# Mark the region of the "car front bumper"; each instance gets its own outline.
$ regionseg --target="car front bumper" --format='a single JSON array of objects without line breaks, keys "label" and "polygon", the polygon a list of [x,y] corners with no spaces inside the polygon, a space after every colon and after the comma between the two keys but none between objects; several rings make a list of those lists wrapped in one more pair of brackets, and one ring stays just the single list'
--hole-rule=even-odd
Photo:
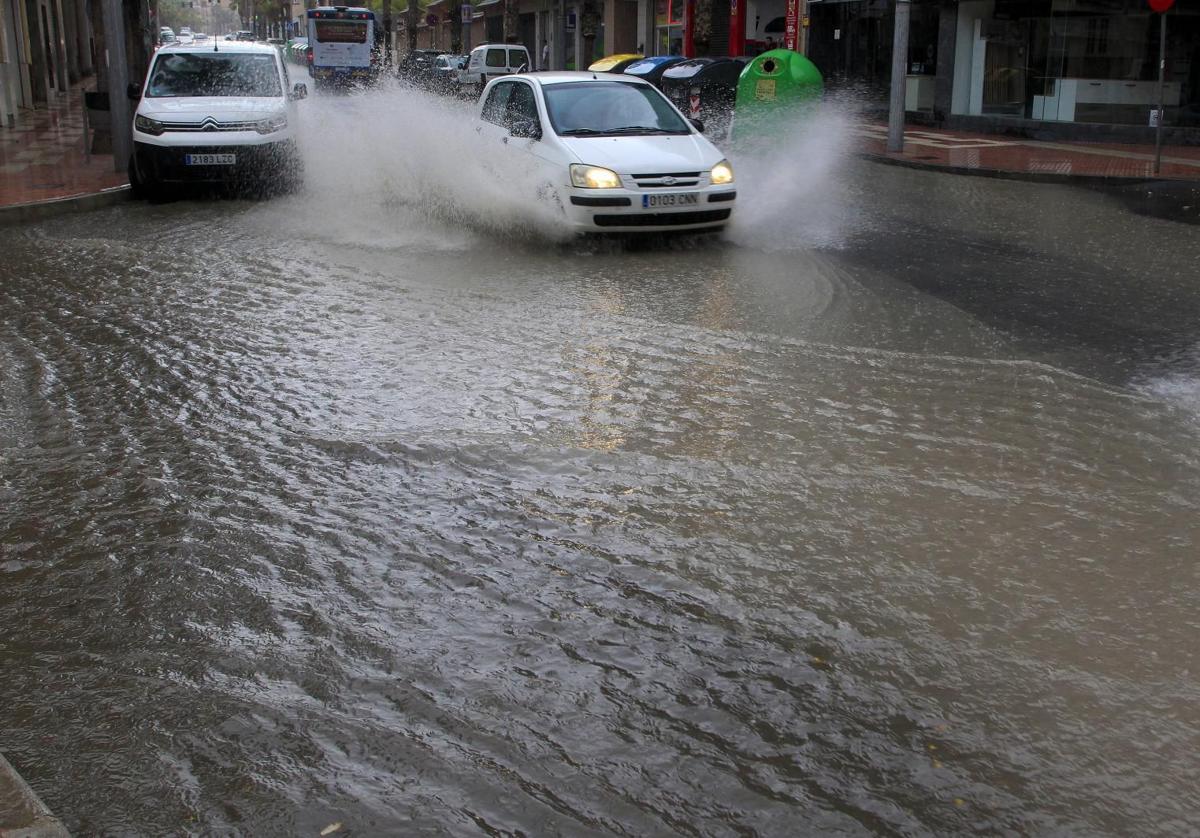
[{"label": "car front bumper", "polygon": [[[250,183],[267,181],[288,176],[295,171],[299,160],[295,141],[289,138],[273,142],[262,142],[250,145],[235,144],[223,145],[157,145],[138,141],[134,142],[134,153],[138,171],[143,180],[164,183]],[[234,165],[187,165],[187,154],[233,154],[236,161]]]},{"label": "car front bumper", "polygon": [[737,193],[733,184],[680,191],[697,194],[697,202],[686,206],[664,207],[648,207],[646,198],[668,190],[630,189],[583,189],[571,187],[565,191],[564,210],[576,232],[609,233],[657,232],[691,232],[718,229],[729,223],[735,209]]}]

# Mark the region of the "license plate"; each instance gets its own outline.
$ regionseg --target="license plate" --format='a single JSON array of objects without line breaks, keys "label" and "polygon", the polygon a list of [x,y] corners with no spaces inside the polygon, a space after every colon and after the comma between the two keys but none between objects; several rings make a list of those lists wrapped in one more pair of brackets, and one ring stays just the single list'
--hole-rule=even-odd
[{"label": "license plate", "polygon": [[642,202],[643,208],[657,208],[690,206],[699,204],[699,193],[690,192],[688,193],[674,193],[644,194]]},{"label": "license plate", "polygon": [[185,154],[184,159],[185,165],[194,166],[229,166],[236,165],[236,154]]}]

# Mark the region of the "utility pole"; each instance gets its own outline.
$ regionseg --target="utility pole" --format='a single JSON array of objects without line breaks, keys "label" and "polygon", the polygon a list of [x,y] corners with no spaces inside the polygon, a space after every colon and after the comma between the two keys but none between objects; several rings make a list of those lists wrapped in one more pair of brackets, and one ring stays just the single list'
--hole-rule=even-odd
[{"label": "utility pole", "polygon": [[887,152],[898,153],[903,151],[903,136],[905,112],[906,75],[911,3],[907,0],[896,0],[890,94],[887,145]]}]

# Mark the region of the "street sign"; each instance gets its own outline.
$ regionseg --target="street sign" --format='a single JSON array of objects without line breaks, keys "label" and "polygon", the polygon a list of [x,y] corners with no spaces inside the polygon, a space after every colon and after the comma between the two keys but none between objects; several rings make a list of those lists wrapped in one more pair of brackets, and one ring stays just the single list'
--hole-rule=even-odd
[{"label": "street sign", "polygon": [[473,13],[473,6],[470,4],[462,4],[461,9],[461,23],[470,25]]},{"label": "street sign", "polygon": [[1148,0],[1149,7],[1156,13],[1166,13],[1174,4],[1175,0]]}]

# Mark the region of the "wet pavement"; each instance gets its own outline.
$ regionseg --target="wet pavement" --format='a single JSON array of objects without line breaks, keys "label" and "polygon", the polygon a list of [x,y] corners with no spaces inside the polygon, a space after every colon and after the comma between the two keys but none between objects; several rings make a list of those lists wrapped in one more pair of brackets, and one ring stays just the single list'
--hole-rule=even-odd
[{"label": "wet pavement", "polygon": [[1195,228],[1131,212],[1110,195],[1058,186],[968,179],[847,160],[800,196],[767,190],[726,240],[621,247],[475,229],[411,203],[391,184],[351,178],[336,208],[305,194],[269,202],[210,200],[127,206],[0,232],[5,261],[0,301],[0,744],[40,795],[76,834],[310,834],[340,822],[340,834],[729,835],[987,833],[1179,835],[1200,830],[1197,519],[1200,502],[1200,298]]}]

